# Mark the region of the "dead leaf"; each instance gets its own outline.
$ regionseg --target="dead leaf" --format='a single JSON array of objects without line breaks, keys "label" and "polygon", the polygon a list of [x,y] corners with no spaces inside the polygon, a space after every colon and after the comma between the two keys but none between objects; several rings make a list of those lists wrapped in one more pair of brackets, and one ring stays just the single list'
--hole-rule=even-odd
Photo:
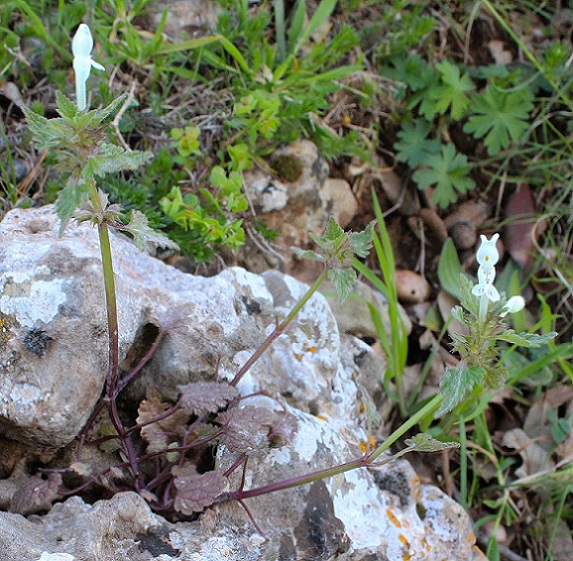
[{"label": "dead leaf", "polygon": [[540,233],[536,227],[536,214],[535,203],[529,185],[525,184],[520,184],[516,190],[509,196],[505,209],[505,213],[509,222],[505,228],[505,244],[509,253],[516,263],[524,268],[530,263],[533,252],[535,248],[535,240]]},{"label": "dead leaf", "polygon": [[536,474],[545,471],[554,469],[554,463],[551,459],[547,451],[536,441],[530,438],[523,429],[516,428],[508,431],[503,436],[502,443],[505,447],[517,450],[523,461],[522,465],[515,472],[516,476],[520,478]]},{"label": "dead leaf", "polygon": [[495,64],[503,66],[513,63],[513,56],[511,52],[505,49],[505,44],[503,41],[495,39],[490,41],[487,45],[490,52],[494,60]]}]

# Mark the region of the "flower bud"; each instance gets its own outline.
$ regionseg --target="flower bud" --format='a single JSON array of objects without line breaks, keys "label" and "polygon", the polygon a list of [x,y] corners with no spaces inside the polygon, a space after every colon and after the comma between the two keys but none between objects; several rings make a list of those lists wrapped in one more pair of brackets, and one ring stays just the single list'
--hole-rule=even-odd
[{"label": "flower bud", "polygon": [[519,296],[515,296],[510,298],[502,309],[500,313],[500,317],[505,317],[509,313],[515,313],[521,311],[525,306],[525,301],[523,297]]}]

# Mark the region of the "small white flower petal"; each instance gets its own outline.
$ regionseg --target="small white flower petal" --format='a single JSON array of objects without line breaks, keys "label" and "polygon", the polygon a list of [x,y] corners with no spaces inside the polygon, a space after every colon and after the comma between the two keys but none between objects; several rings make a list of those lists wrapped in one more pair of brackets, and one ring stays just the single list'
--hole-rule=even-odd
[{"label": "small white flower petal", "polygon": [[89,57],[93,48],[93,39],[89,27],[83,23],[80,24],[72,41],[72,52],[75,57]]},{"label": "small white flower petal", "polygon": [[485,293],[490,301],[495,302],[499,301],[500,299],[500,295],[497,289],[493,285],[489,284],[488,284],[485,289]]},{"label": "small white flower petal", "polygon": [[502,309],[500,313],[500,317],[505,317],[509,313],[515,313],[521,311],[525,306],[525,300],[520,296],[515,296],[510,298]]},{"label": "small white flower petal", "polygon": [[476,255],[476,259],[481,267],[489,268],[495,266],[499,260],[499,253],[497,249],[496,244],[499,238],[499,234],[495,233],[489,241],[485,235],[480,235],[481,243]]}]

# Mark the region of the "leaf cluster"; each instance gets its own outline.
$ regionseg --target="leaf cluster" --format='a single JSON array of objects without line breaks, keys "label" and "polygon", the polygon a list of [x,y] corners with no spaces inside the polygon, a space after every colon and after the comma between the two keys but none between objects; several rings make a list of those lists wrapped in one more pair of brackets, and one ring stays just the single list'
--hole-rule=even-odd
[{"label": "leaf cluster", "polygon": [[[401,117],[402,125],[398,132],[395,147],[397,160],[408,165],[413,170],[412,179],[419,189],[434,188],[433,202],[441,208],[446,208],[475,187],[475,181],[471,176],[473,165],[464,154],[460,153],[451,141],[449,130],[453,124],[460,123],[461,129],[476,141],[481,141],[490,156],[497,157],[506,149],[525,143],[531,129],[530,116],[534,107],[534,87],[524,84],[522,73],[518,72],[511,73],[503,67],[480,67],[476,69],[466,69],[447,60],[432,65],[416,53],[409,55],[391,59],[390,64],[381,71],[396,82],[397,98],[403,102],[407,113]],[[471,73],[488,82],[483,90],[479,92]]]},{"label": "leaf cluster", "polygon": [[452,347],[462,358],[454,368],[447,368],[441,383],[441,392],[444,398],[437,414],[443,414],[455,408],[471,395],[478,395],[483,390],[487,391],[496,390],[505,386],[509,376],[508,368],[500,358],[503,347],[500,342],[507,343],[516,347],[535,348],[547,344],[556,336],[556,332],[550,332],[539,335],[534,333],[517,333],[504,324],[502,314],[506,300],[504,296],[489,313],[484,323],[479,321],[479,298],[472,294],[473,284],[464,274],[460,274],[460,305],[453,308],[451,314],[463,326],[463,330],[452,334]]},{"label": "leaf cluster", "polygon": [[335,287],[339,300],[343,301],[349,294],[356,279],[356,273],[353,267],[353,260],[357,257],[366,257],[371,249],[376,221],[372,221],[362,232],[346,232],[337,224],[335,219],[331,217],[322,236],[311,233],[309,234],[317,246],[318,252],[309,250],[305,251],[298,248],[292,248],[299,257],[323,262],[327,268],[329,277]]}]

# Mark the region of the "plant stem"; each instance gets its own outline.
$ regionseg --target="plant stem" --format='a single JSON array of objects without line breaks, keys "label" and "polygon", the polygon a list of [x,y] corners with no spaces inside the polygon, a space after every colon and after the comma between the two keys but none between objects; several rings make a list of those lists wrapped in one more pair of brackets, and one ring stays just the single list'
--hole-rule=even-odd
[{"label": "plant stem", "polygon": [[231,382],[231,386],[236,386],[242,378],[248,371],[271,345],[288,327],[302,308],[317,290],[327,277],[328,269],[324,269],[320,275],[313,284],[291,310],[287,316],[264,341],[237,373]]},{"label": "plant stem", "polygon": [[222,495],[219,501],[232,500],[240,501],[276,491],[288,489],[341,474],[359,468],[371,466],[380,467],[388,464],[407,453],[413,451],[416,447],[409,447],[392,456],[376,462],[377,458],[402,436],[425,417],[438,407],[443,398],[440,393],[432,398],[429,402],[389,436],[385,441],[371,453],[334,467],[324,469],[245,491],[241,487],[239,490]]},{"label": "plant stem", "polygon": [[482,294],[480,297],[479,312],[479,321],[482,325],[485,323],[487,315],[488,305],[489,300],[486,294]]}]

